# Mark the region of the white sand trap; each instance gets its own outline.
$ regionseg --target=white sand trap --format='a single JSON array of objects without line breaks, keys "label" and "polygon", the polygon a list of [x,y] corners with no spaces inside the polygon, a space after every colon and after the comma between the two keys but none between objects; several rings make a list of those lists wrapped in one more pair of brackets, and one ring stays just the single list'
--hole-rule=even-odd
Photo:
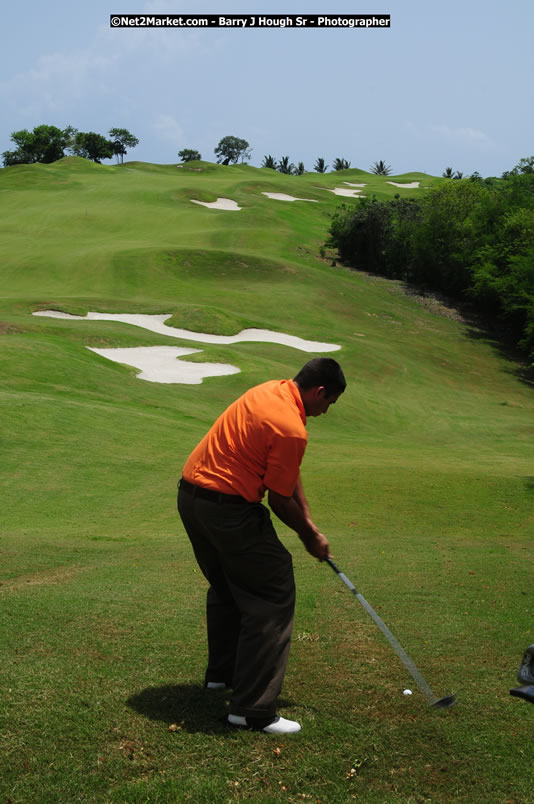
[{"label": "white sand trap", "polygon": [[178,328],[166,326],[164,322],[171,317],[171,314],[163,315],[133,314],[115,314],[92,312],[88,312],[86,316],[78,316],[52,310],[45,310],[32,313],[37,316],[74,320],[103,320],[120,322],[137,326],[167,336],[204,343],[227,345],[243,342],[251,342],[274,343],[297,349],[306,352],[327,352],[340,350],[340,345],[307,340],[294,336],[268,330],[252,328],[246,329],[233,336],[224,336],[195,332]]},{"label": "white sand trap", "polygon": [[262,192],[262,194],[270,198],[275,200],[286,201],[306,201],[311,202],[318,203],[318,201],[311,199],[305,199],[296,197],[283,193],[278,193]]},{"label": "white sand trap", "polygon": [[413,182],[409,183],[398,183],[390,181],[386,182],[398,188],[407,189],[414,189],[419,188],[420,182],[418,181]]},{"label": "white sand trap", "polygon": [[236,202],[230,199],[220,197],[214,202],[202,202],[197,200],[191,199],[192,202],[212,209],[216,209],[230,211],[238,211],[242,209],[242,208],[238,206]]},{"label": "white sand trap", "polygon": [[365,183],[359,184],[353,183],[346,181],[343,182],[343,183],[349,186],[353,187],[357,187],[362,188],[360,187],[365,187],[366,185]]},{"label": "white sand trap", "polygon": [[328,191],[340,196],[356,198],[361,197],[366,197],[361,194],[361,190],[358,188],[350,189],[346,187],[338,187],[333,189],[325,188],[329,190]]},{"label": "white sand trap", "polygon": [[210,363],[195,363],[176,359],[182,356],[201,352],[201,350],[167,346],[116,348],[104,349],[87,347],[92,351],[112,361],[131,366],[141,370],[137,378],[152,382],[162,383],[201,384],[205,377],[229,375],[239,373],[240,369],[230,364]]},{"label": "white sand trap", "polygon": [[[186,355],[200,352],[203,350],[168,346],[152,346],[150,347],[104,348],[87,348],[96,353],[115,362],[132,366],[141,370],[137,377],[151,382],[166,383],[200,384],[204,377],[228,375],[238,373],[240,369],[230,364],[214,363],[194,363],[176,359]],[[234,336],[221,336],[195,332],[166,326],[165,321],[172,315],[120,314],[113,314],[90,312],[85,316],[78,316],[52,310],[45,310],[32,313],[36,316],[73,320],[103,320],[126,323],[144,328],[162,335],[201,342],[227,345],[242,342],[261,342],[281,344],[307,352],[327,352],[341,349],[338,345],[305,340],[298,337],[261,329],[246,329]]]}]

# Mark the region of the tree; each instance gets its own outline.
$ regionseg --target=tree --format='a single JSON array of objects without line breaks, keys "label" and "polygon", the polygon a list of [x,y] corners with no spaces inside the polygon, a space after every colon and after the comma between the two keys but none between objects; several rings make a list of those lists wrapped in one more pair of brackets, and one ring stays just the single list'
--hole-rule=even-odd
[{"label": "tree", "polygon": [[261,167],[268,168],[275,170],[277,169],[277,165],[276,161],[272,155],[265,155]]},{"label": "tree", "polygon": [[452,178],[455,179],[462,179],[463,177],[463,172],[458,170]]},{"label": "tree", "polygon": [[111,159],[115,153],[114,144],[103,136],[94,132],[78,132],[74,139],[73,151],[77,155],[91,160],[100,164],[102,159]]},{"label": "tree", "polygon": [[12,132],[10,138],[14,145],[17,145],[16,150],[3,152],[3,162],[5,167],[21,164],[29,164],[35,162],[33,151],[33,136],[28,130],[24,129],[23,130]]},{"label": "tree", "polygon": [[17,150],[15,151],[4,151],[2,154],[3,163],[4,167],[8,167],[22,164],[26,164],[30,162],[30,161],[25,155],[22,151]]},{"label": "tree", "polygon": [[289,156],[283,156],[278,164],[278,171],[285,174],[293,174],[295,170],[294,164],[289,162]]},{"label": "tree", "polygon": [[[396,198],[386,202],[362,198],[349,206],[342,205],[333,216],[327,245],[337,249],[339,257],[345,264],[444,292],[450,297],[469,301],[473,308],[483,313],[491,327],[497,321],[505,333],[529,356],[534,369],[534,174],[509,172],[506,181],[483,179],[475,173],[468,180],[444,182],[418,199]],[[457,175],[450,169],[451,178]]]},{"label": "tree", "polygon": [[330,231],[330,237],[326,245],[337,249],[339,257],[344,263],[352,265],[360,269],[372,271],[391,278],[406,280],[413,259],[414,245],[414,233],[417,228],[421,210],[418,200],[397,197],[391,201],[379,201],[375,198],[357,198],[356,206],[343,204],[333,216]]},{"label": "tree", "polygon": [[534,174],[534,156],[531,156],[527,158],[521,158],[519,163],[515,167],[508,171],[503,172],[502,177],[503,179],[507,179],[513,176],[529,174]]},{"label": "tree", "polygon": [[116,156],[118,162],[123,163],[123,159],[127,152],[126,148],[133,148],[138,145],[139,140],[126,129],[122,128],[113,128],[109,130],[108,134],[113,145],[113,152]]},{"label": "tree", "polygon": [[200,152],[194,149],[183,149],[177,153],[183,163],[187,163],[188,162],[202,159]]},{"label": "tree", "polygon": [[355,207],[344,205],[335,213],[330,230],[330,239],[326,245],[337,247],[341,260],[346,261],[362,270],[371,270],[379,273],[383,272],[384,260],[388,240],[391,228],[391,205],[374,199],[360,198]]},{"label": "tree", "polygon": [[391,174],[391,167],[387,165],[383,160],[374,163],[370,168],[371,172],[377,175],[382,175],[386,176]]},{"label": "tree", "polygon": [[75,138],[78,132],[76,128],[70,125],[68,125],[63,131],[65,138],[65,150],[74,156],[74,146]]},{"label": "tree", "polygon": [[238,138],[234,136],[226,136],[221,139],[214,151],[217,157],[217,163],[225,165],[238,162],[240,158],[242,162],[246,159],[250,158],[251,154],[251,150],[249,144],[246,140]]},{"label": "tree", "polygon": [[492,222],[498,213],[490,192],[482,182],[453,181],[442,184],[421,198],[421,217],[414,244],[415,254],[410,280],[458,297],[465,293],[471,283],[473,259],[480,249],[493,239]]},{"label": "tree", "polygon": [[318,158],[315,163],[314,168],[315,171],[320,173],[324,173],[327,171],[328,165],[325,164],[325,160],[322,158]]},{"label": "tree", "polygon": [[303,161],[299,162],[295,170],[295,175],[303,175],[305,172],[305,167]]},{"label": "tree", "polygon": [[527,158],[521,158],[519,163],[515,167],[512,172],[516,174],[534,174],[534,156],[531,156]]},{"label": "tree", "polygon": [[454,172],[452,167],[446,167],[445,171],[442,173],[442,177],[452,179],[454,176]]},{"label": "tree", "polygon": [[334,171],[337,171],[349,169],[351,163],[343,158],[336,158],[333,167]]},{"label": "tree", "polygon": [[33,128],[33,144],[34,162],[51,163],[60,159],[64,156],[64,150],[66,143],[66,138],[64,132],[55,126],[40,125]]},{"label": "tree", "polygon": [[67,144],[67,137],[65,132],[54,126],[44,125],[38,125],[30,132],[25,129],[11,133],[10,139],[17,146],[15,151],[7,151],[2,154],[5,167],[17,164],[48,163],[56,161],[64,156],[64,150]]}]

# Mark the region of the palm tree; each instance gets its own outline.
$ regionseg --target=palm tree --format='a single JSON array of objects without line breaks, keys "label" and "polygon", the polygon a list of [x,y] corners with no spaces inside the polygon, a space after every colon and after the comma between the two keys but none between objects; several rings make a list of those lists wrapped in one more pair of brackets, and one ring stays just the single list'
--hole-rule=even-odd
[{"label": "palm tree", "polygon": [[315,163],[314,168],[315,171],[320,173],[324,173],[327,171],[328,165],[325,164],[325,160],[322,158],[318,158]]},{"label": "palm tree", "polygon": [[289,162],[289,156],[285,156],[280,159],[277,170],[280,172],[286,174],[293,174],[295,168],[294,164]]},{"label": "palm tree", "polygon": [[452,168],[453,167],[447,167],[444,172],[443,171],[442,177],[450,179],[454,177],[454,172]]},{"label": "palm tree", "polygon": [[277,165],[276,161],[273,156],[269,155],[265,155],[263,160],[262,167],[269,168],[275,170],[277,169]]},{"label": "palm tree", "polygon": [[383,160],[374,163],[370,168],[371,172],[377,175],[391,175],[391,167],[387,165]]},{"label": "palm tree", "polygon": [[455,179],[462,179],[463,177],[463,172],[459,171],[457,171],[455,175],[452,177]]},{"label": "palm tree", "polygon": [[305,172],[305,167],[303,162],[301,161],[295,169],[294,173],[296,174],[294,175],[303,175]]},{"label": "palm tree", "polygon": [[334,171],[337,171],[349,169],[351,163],[343,158],[336,158],[333,167]]}]

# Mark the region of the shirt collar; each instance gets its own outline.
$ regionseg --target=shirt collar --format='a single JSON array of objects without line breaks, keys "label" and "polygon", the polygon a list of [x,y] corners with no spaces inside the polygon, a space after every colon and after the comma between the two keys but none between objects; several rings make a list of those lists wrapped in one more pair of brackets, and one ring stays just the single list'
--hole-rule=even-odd
[{"label": "shirt collar", "polygon": [[306,415],[300,392],[300,391],[296,383],[292,380],[286,380],[285,384],[296,404],[302,421],[305,426],[306,424]]}]

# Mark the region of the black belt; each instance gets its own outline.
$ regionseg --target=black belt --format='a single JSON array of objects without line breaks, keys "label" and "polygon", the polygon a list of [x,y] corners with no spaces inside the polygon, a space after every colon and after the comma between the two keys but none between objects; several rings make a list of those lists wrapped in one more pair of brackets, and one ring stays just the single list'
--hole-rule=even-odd
[{"label": "black belt", "polygon": [[220,504],[235,503],[248,503],[248,501],[243,497],[239,495],[228,494],[204,488],[186,481],[183,477],[180,481],[180,489],[194,496],[212,501]]}]

